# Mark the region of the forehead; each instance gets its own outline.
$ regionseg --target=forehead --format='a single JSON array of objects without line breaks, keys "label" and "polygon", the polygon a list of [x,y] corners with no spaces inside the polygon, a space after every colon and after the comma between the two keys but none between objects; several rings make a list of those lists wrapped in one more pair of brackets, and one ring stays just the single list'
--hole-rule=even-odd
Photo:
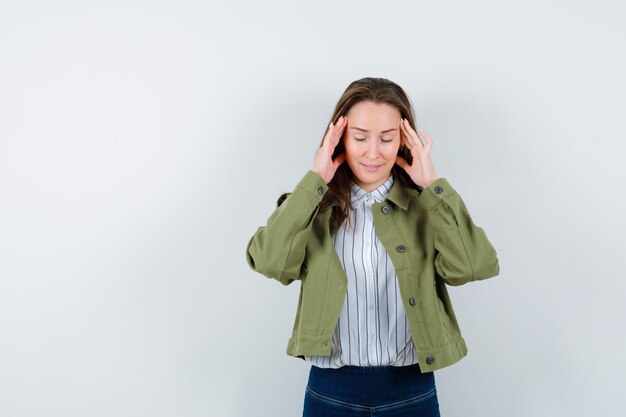
[{"label": "forehead", "polygon": [[348,122],[348,128],[356,127],[370,131],[380,131],[397,128],[401,117],[399,110],[392,106],[387,104],[381,104],[370,102],[360,102],[351,107],[347,114]]}]

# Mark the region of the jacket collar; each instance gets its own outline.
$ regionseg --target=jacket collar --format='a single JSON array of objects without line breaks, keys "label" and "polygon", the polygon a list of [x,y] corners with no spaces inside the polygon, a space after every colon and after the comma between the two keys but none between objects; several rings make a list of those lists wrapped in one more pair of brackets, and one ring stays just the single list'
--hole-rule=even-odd
[{"label": "jacket collar", "polygon": [[401,185],[400,181],[394,181],[394,182],[387,198],[390,201],[399,207],[406,211],[409,207],[410,193],[408,189]]}]

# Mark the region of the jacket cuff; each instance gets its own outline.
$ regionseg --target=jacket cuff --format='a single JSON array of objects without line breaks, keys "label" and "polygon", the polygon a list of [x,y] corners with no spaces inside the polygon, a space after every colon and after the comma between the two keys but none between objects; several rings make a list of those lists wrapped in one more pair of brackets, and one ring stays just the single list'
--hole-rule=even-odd
[{"label": "jacket cuff", "polygon": [[420,197],[424,199],[428,210],[429,211],[438,205],[447,197],[451,195],[456,194],[456,190],[450,185],[446,178],[440,177],[432,183],[427,187],[422,190]]},{"label": "jacket cuff", "polygon": [[319,174],[316,173],[311,170],[309,170],[300,181],[296,186],[296,189],[302,189],[308,193],[319,203],[323,198],[328,189],[328,185],[324,181]]}]

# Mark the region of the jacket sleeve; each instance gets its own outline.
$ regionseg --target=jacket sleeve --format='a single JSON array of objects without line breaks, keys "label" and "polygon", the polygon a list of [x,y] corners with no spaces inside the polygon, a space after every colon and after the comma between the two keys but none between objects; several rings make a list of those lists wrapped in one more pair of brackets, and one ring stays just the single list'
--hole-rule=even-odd
[{"label": "jacket sleeve", "polygon": [[496,251],[489,241],[483,229],[475,225],[461,197],[451,186],[445,178],[439,178],[423,190],[420,197],[425,199],[430,220],[433,227],[435,248],[437,252],[435,259],[435,268],[446,284],[455,286],[464,284],[468,282],[493,277],[499,274],[499,264]]},{"label": "jacket sleeve", "polygon": [[284,285],[289,284],[300,277],[302,264],[305,258],[307,241],[313,225],[313,221],[319,209],[319,204],[328,189],[327,185],[319,175],[309,170],[296,186],[294,190],[276,209],[269,218],[266,225],[259,227],[248,243],[246,253],[247,262],[251,269],[268,277],[276,279]]}]

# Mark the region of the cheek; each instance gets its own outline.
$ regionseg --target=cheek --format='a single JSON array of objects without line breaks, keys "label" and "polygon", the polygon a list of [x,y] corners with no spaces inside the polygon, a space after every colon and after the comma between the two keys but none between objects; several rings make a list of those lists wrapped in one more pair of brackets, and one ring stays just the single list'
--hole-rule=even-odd
[{"label": "cheek", "polygon": [[344,142],[344,146],[346,155],[346,158],[351,159],[356,157],[359,155],[359,151],[358,144],[357,144],[353,141],[348,140]]},{"label": "cheek", "polygon": [[391,159],[389,160],[395,161],[395,159],[398,154],[399,150],[399,146],[392,146],[385,150],[385,155],[386,159]]}]

